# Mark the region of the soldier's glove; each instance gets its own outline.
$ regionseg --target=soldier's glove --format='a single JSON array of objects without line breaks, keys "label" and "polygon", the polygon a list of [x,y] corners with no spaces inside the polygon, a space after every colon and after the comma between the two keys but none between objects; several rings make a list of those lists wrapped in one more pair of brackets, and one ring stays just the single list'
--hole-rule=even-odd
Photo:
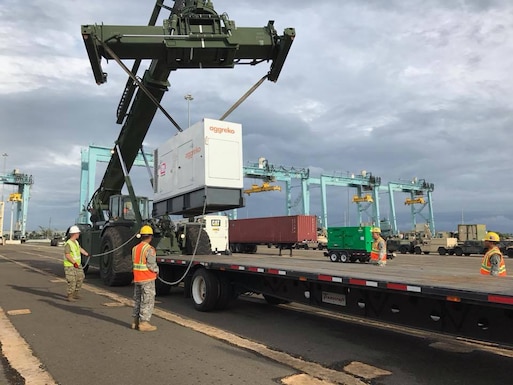
[{"label": "soldier's glove", "polygon": [[75,266],[73,267],[78,269],[79,267],[78,263],[75,262],[73,266]]}]

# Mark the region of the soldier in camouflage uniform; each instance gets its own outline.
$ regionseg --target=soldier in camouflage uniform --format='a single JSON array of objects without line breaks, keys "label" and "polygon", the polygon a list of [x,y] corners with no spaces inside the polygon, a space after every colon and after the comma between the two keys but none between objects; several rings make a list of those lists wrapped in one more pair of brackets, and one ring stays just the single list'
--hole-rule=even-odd
[{"label": "soldier in camouflage uniform", "polygon": [[78,241],[80,234],[80,229],[75,225],[70,227],[69,232],[69,238],[66,242],[64,248],[64,266],[65,276],[67,283],[67,300],[73,302],[79,299],[79,291],[82,285],[85,275],[82,269],[81,262],[81,254],[89,256],[88,252],[81,247]]},{"label": "soldier in camouflage uniform", "polygon": [[154,308],[155,288],[155,279],[157,278],[159,270],[156,260],[156,250],[150,244],[153,237],[153,230],[150,226],[146,225],[141,228],[140,232],[141,242],[132,249],[132,254],[134,281],[134,306],[132,315],[133,319],[131,326],[132,329],[137,329],[141,331],[155,331],[157,327],[149,323]]},{"label": "soldier in camouflage uniform", "polygon": [[378,227],[373,227],[371,230],[373,240],[371,253],[370,254],[370,263],[380,266],[385,266],[387,262],[387,253],[386,242],[381,236],[381,229]]}]

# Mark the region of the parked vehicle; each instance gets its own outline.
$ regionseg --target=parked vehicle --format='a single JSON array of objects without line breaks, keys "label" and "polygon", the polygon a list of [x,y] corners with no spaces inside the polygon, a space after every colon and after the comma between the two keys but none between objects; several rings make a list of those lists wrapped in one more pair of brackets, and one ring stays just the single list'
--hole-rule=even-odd
[{"label": "parked vehicle", "polygon": [[432,238],[423,238],[421,242],[414,246],[414,254],[422,254],[437,253],[440,255],[447,255],[445,254],[453,255],[455,251],[454,249],[458,244],[458,239],[453,237],[448,236],[444,233],[438,233]]},{"label": "parked vehicle", "polygon": [[466,240],[454,247],[454,254],[458,256],[464,255],[469,256],[472,254],[483,254],[485,250],[484,247],[484,242],[481,240]]}]

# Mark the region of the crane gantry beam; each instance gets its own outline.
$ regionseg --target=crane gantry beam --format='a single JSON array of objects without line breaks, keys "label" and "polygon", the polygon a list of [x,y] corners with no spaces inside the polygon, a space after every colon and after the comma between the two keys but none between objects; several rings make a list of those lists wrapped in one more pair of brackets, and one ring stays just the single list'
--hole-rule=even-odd
[{"label": "crane gantry beam", "polygon": [[[421,216],[425,219],[429,226],[431,233],[435,235],[435,227],[432,203],[432,193],[434,190],[434,184],[426,182],[424,179],[419,179],[415,178],[409,182],[403,181],[393,182],[389,182],[387,186],[382,186],[381,188],[389,193],[391,216],[392,233],[398,234],[397,220],[395,211],[394,192],[403,192],[409,194],[409,198],[406,199],[405,204],[410,206],[412,230],[415,230],[417,222],[417,215]],[[428,211],[428,217],[425,217],[421,212],[427,207]]]}]

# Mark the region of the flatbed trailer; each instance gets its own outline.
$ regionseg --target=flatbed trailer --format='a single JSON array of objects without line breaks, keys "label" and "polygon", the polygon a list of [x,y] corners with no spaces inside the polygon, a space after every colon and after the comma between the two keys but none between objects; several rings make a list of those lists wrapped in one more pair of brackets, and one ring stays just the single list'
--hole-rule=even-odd
[{"label": "flatbed trailer", "polygon": [[271,304],[295,302],[364,318],[375,319],[390,323],[513,347],[513,279],[509,277],[493,277],[479,275],[479,258],[444,257],[442,266],[439,257],[411,256],[383,267],[366,264],[336,264],[313,257],[281,257],[273,255],[254,254],[239,256],[207,255],[195,256],[191,263],[191,256],[169,257],[158,256],[162,279],[173,279],[185,275],[185,295],[192,298],[195,308],[200,311],[207,311],[226,308],[231,300],[244,293],[260,293]]}]

